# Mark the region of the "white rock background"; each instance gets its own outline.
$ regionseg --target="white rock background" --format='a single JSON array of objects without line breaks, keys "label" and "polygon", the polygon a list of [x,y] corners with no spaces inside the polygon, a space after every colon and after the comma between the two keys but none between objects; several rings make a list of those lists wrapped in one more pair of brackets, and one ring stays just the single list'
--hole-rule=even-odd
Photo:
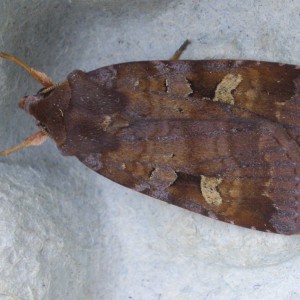
[{"label": "white rock background", "polygon": [[[90,171],[74,158],[61,157],[53,142],[48,142],[42,146],[23,150],[0,160],[0,299],[92,299],[174,300],[215,299],[300,299],[300,236],[287,237],[248,230],[221,223],[157,201],[112,183]],[[136,1],[106,0],[32,1],[2,0],[0,4],[0,50],[16,55],[31,65],[47,73],[57,81],[62,80],[73,69],[91,70],[104,65],[135,60],[167,59],[187,37],[193,42],[182,57],[189,59],[224,58],[257,59],[300,64],[300,2],[289,0],[221,0],[174,0]],[[35,130],[35,123],[17,107],[17,102],[22,96],[35,93],[40,87],[23,71],[12,63],[0,60],[0,139],[1,150],[14,145]]]}]

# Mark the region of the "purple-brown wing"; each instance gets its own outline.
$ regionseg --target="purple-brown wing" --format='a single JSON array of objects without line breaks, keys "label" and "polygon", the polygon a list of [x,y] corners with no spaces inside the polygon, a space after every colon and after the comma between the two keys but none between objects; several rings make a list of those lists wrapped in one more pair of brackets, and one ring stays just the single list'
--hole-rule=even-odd
[{"label": "purple-brown wing", "polygon": [[[122,110],[109,115],[111,119],[107,121],[107,133],[114,143],[114,147],[104,150],[100,137],[98,149],[96,144],[93,151],[76,154],[79,159],[90,168],[114,181],[143,193],[201,214],[227,222],[258,230],[289,234],[296,233],[300,231],[299,211],[299,177],[300,155],[298,142],[299,136],[300,69],[295,66],[262,62],[242,61],[159,61],[121,64],[99,69],[88,73],[88,79],[92,82],[91,92],[93,96],[93,86],[100,86],[112,95],[117,103],[122,103]],[[92,115],[102,114],[94,109]]]}]

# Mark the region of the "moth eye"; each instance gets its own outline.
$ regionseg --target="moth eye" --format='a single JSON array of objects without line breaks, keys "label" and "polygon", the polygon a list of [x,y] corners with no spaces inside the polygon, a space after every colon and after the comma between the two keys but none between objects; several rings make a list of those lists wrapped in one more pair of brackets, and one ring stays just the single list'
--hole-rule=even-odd
[{"label": "moth eye", "polygon": [[37,94],[41,94],[43,90],[47,89],[44,87],[40,89],[39,89],[37,93]]},{"label": "moth eye", "polygon": [[46,125],[42,123],[38,123],[37,125],[40,129],[46,133],[49,133],[50,132],[47,126],[48,125]]},{"label": "moth eye", "polygon": [[43,95],[45,97],[49,95],[57,86],[58,85],[54,85],[49,87],[44,87],[40,89],[37,93],[39,95]]}]

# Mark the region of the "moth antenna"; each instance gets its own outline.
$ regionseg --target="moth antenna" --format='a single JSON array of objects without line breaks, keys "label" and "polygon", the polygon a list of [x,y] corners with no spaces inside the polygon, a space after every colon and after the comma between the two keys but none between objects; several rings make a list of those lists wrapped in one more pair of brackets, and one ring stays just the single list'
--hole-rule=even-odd
[{"label": "moth antenna", "polygon": [[47,140],[48,136],[44,131],[38,131],[25,139],[25,140],[18,145],[14,147],[1,152],[0,151],[0,156],[3,156],[8,155],[21,149],[26,147],[35,146],[41,145],[43,143]]},{"label": "moth antenna", "polygon": [[49,77],[44,73],[34,69],[35,68],[32,68],[19,59],[14,56],[1,52],[0,53],[0,57],[11,61],[16,63],[23,68],[37,81],[42,85],[45,87],[50,87],[56,84],[55,83],[50,77]]}]

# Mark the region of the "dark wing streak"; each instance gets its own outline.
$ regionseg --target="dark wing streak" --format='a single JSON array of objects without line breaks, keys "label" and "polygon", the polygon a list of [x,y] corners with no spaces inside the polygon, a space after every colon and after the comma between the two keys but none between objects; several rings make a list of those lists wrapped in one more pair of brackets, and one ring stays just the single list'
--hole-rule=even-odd
[{"label": "dark wing streak", "polygon": [[[196,137],[206,136],[210,137],[222,135],[223,136],[237,137],[240,134],[250,133],[252,132],[256,135],[259,133],[270,133],[270,129],[261,127],[259,128],[254,128],[251,126],[240,128],[235,128],[236,132],[232,133],[232,129],[227,130],[225,129],[216,129],[218,128],[212,130],[204,129],[202,131],[194,132],[189,132],[189,134],[184,136],[179,136],[174,133],[171,137],[169,133],[165,136],[155,136],[147,137],[147,141],[151,141],[162,140],[164,137],[166,140],[184,140],[188,137],[191,138]],[[176,127],[179,121],[182,124],[186,126],[188,125],[190,126],[194,125],[195,126],[200,122],[203,124],[207,123],[208,124],[212,123],[225,122],[217,119],[212,121],[208,120],[197,120],[175,119],[168,120],[164,120],[171,128],[173,122]],[[162,121],[158,119],[150,119],[152,120],[137,121],[132,123],[129,130],[133,131],[135,126],[141,129],[143,124],[145,131],[147,128],[147,124],[151,125],[153,123],[162,123]],[[241,126],[240,122],[247,120],[245,119],[235,119],[237,120],[227,122],[228,125],[232,125]],[[131,136],[122,135],[122,140],[130,143],[134,143],[135,139]],[[256,122],[249,123],[249,125],[257,126],[257,119]],[[141,141],[142,137],[138,135],[137,140]]]}]

